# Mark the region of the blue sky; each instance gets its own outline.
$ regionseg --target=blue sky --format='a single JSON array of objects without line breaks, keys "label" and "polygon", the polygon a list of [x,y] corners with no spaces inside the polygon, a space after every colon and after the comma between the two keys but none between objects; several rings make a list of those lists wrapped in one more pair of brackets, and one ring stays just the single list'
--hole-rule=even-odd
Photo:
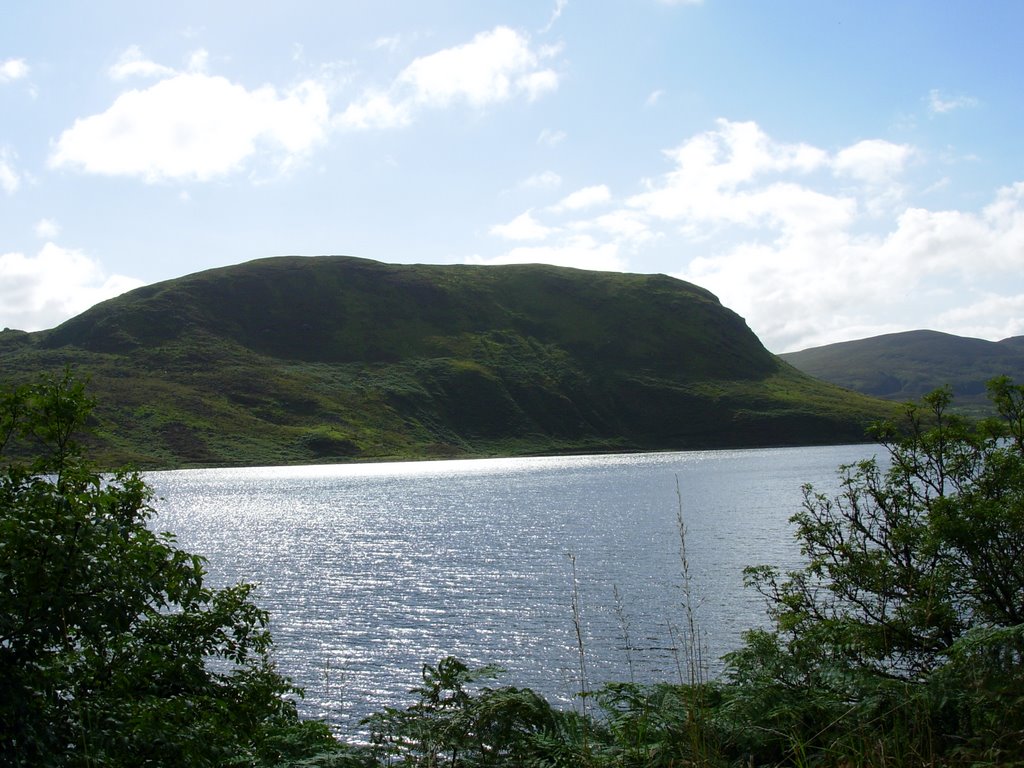
[{"label": "blue sky", "polygon": [[0,32],[0,328],[47,328],[130,287],[265,256],[345,254],[398,263],[551,263],[581,268],[669,274],[711,289],[776,352],[896,331],[926,328],[996,340],[1024,331],[1024,2],[966,2],[577,0],[463,1],[121,2],[14,2],[5,5]]}]

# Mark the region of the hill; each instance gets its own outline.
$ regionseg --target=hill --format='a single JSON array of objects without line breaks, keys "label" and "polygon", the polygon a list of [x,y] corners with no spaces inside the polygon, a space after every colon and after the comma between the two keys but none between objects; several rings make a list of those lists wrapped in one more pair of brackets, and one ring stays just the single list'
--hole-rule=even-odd
[{"label": "hill", "polygon": [[912,401],[937,388],[947,386],[952,388],[958,404],[974,410],[987,408],[986,383],[995,376],[1006,375],[1019,382],[1024,380],[1024,337],[1013,337],[997,342],[957,336],[928,330],[917,330],[822,346],[780,355],[782,359],[811,376],[872,396],[901,401]]},{"label": "hill", "polygon": [[363,459],[830,443],[863,439],[865,424],[885,412],[883,404],[810,379],[768,353],[740,318],[699,287],[661,275],[603,273],[536,265],[489,267],[386,264],[348,257],[280,257],[207,271],[140,288],[103,303],[47,332],[0,332],[0,379],[17,381],[68,365],[91,375],[92,391],[99,401],[96,451],[109,463],[131,462],[141,467],[283,463]]}]

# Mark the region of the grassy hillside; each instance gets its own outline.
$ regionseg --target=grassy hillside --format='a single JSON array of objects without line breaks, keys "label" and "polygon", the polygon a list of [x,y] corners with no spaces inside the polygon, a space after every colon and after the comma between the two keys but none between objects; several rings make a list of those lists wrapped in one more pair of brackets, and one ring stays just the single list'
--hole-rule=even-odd
[{"label": "grassy hillside", "polygon": [[884,405],[809,379],[767,352],[741,319],[704,289],[664,276],[591,272],[536,265],[503,267],[392,265],[346,257],[282,257],[208,271],[141,288],[101,304],[51,330],[37,333],[0,332],[0,379],[23,380],[38,371],[73,366],[92,377],[92,389],[99,400],[97,449],[108,463],[128,461],[142,467],[327,461],[331,460],[820,443],[862,439],[865,423],[884,414]]},{"label": "grassy hillside", "polygon": [[995,376],[1006,375],[1017,381],[1024,381],[1024,337],[1015,337],[996,342],[924,330],[920,330],[828,345],[780,355],[782,359],[812,376],[868,395],[901,401],[912,401],[939,387],[950,386],[959,404],[969,409],[987,408],[986,383]]}]

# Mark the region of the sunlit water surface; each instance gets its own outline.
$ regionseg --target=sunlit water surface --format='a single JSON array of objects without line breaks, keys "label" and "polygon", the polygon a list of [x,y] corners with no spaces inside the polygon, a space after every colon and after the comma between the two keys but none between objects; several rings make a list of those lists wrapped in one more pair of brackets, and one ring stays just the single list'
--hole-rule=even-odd
[{"label": "sunlit water surface", "polygon": [[351,732],[360,718],[383,707],[408,704],[422,665],[452,654],[474,664],[495,664],[507,670],[497,683],[531,687],[564,704],[580,689],[579,654],[572,613],[572,553],[575,557],[588,682],[678,680],[680,634],[686,623],[677,513],[681,496],[694,609],[712,675],[721,669],[716,658],[739,645],[744,630],[765,623],[763,599],[743,586],[742,569],[749,564],[793,564],[799,554],[787,519],[800,507],[804,482],[828,492],[838,485],[837,466],[873,455],[873,445],[831,447],[160,472],[146,475],[158,494],[156,527],[174,532],[182,548],[208,557],[209,582],[217,587],[244,580],[258,584],[257,601],[270,612],[279,669],[308,691],[301,710]]}]

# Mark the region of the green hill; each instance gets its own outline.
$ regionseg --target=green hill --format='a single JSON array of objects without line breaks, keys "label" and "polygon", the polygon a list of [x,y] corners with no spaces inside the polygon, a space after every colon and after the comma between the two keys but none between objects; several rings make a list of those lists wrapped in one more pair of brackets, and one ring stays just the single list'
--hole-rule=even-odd
[{"label": "green hill", "polygon": [[828,345],[780,355],[786,361],[809,375],[865,394],[897,401],[915,401],[923,395],[940,387],[950,386],[956,396],[956,402],[972,410],[985,409],[990,406],[986,394],[986,382],[997,376],[1006,375],[1017,381],[1024,381],[1024,337],[1013,337],[997,342],[957,336],[928,330],[917,330]]},{"label": "green hill", "polygon": [[131,462],[141,467],[309,462],[335,460],[824,443],[863,440],[865,424],[886,412],[885,404],[812,380],[768,353],[740,318],[699,287],[661,275],[602,273],[537,265],[500,267],[393,265],[346,257],[281,257],[203,272],[141,288],[96,306],[50,331],[0,333],[0,379],[16,381],[70,364],[90,377],[98,401],[96,450],[107,463]]}]

